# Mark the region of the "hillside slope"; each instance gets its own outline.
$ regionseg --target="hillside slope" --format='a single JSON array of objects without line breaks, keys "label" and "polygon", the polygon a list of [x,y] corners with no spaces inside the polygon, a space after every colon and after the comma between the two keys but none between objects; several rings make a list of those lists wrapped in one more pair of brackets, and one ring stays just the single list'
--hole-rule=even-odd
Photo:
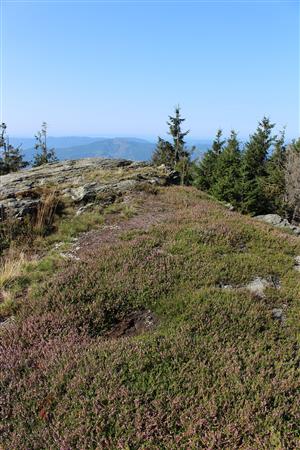
[{"label": "hillside slope", "polygon": [[96,140],[93,142],[82,145],[74,146],[66,148],[58,149],[57,152],[59,159],[74,159],[88,157],[124,158],[139,161],[150,160],[151,156],[155,147],[155,144],[142,139],[128,138],[124,138],[115,138]]},{"label": "hillside slope", "polygon": [[[156,138],[153,142],[143,139],[131,137],[120,137],[110,138],[96,137],[92,138],[88,137],[74,137],[70,136],[62,137],[55,137],[49,136],[47,139],[48,146],[55,149],[56,155],[59,160],[75,159],[100,157],[107,158],[124,158],[136,161],[149,161],[156,146]],[[10,138],[10,143],[15,146],[21,145],[23,155],[26,161],[32,162],[36,153],[34,148],[35,142],[35,138],[23,138]],[[188,147],[196,146],[195,150],[192,155],[193,159],[201,157],[205,151],[212,145],[212,140],[189,140],[188,138],[187,143]]]},{"label": "hillside slope", "polygon": [[299,321],[300,317],[299,283],[300,275],[294,259],[300,255],[299,238],[228,210],[193,188],[165,187],[153,192],[134,192],[124,198],[127,206],[135,206],[132,217],[109,216],[98,229],[81,235],[72,248],[73,259],[66,260],[55,274],[32,291],[24,301],[14,321],[2,328],[0,362],[1,380],[1,444],[3,449],[186,449],[299,449],[300,427]]},{"label": "hillside slope", "polygon": [[[59,160],[101,157],[110,158],[122,158],[131,159],[136,161],[149,160],[156,144],[143,139],[128,137],[104,138],[76,137],[53,137],[49,136],[47,140],[49,148],[53,147]],[[22,147],[25,160],[32,161],[35,154],[34,144],[36,139],[24,138],[11,138],[11,143],[16,146],[22,143]]]}]

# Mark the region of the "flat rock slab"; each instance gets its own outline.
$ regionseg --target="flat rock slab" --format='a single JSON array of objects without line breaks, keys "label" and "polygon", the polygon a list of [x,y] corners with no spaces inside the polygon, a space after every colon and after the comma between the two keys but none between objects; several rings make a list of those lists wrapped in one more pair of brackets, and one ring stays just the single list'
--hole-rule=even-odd
[{"label": "flat rock slab", "polygon": [[54,191],[59,198],[66,199],[71,203],[82,205],[95,202],[110,195],[121,195],[136,188],[141,183],[156,185],[163,185],[176,182],[176,173],[163,166],[157,167],[145,162],[137,162],[121,159],[87,158],[86,159],[63,161],[0,176],[0,220],[9,214],[13,217],[20,218],[35,212],[43,197],[50,191]]}]

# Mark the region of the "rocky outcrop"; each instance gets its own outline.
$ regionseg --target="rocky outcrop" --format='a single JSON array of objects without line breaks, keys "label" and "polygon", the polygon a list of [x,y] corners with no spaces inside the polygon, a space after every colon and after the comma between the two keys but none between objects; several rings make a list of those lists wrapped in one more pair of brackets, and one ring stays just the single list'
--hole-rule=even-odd
[{"label": "rocky outcrop", "polygon": [[300,272],[300,256],[296,256],[294,259],[295,263],[294,268],[296,271]]},{"label": "rocky outcrop", "polygon": [[300,235],[300,227],[293,225],[288,222],[288,220],[284,219],[280,216],[276,214],[268,214],[266,215],[260,215],[255,217],[255,219],[263,221],[272,225],[279,228],[283,228],[287,229],[291,231],[296,235]]},{"label": "rocky outcrop", "polygon": [[271,283],[267,280],[263,278],[259,277],[256,277],[256,278],[246,285],[245,288],[255,295],[259,297],[264,297],[265,295],[264,291],[265,291],[266,288],[271,287]]},{"label": "rocky outcrop", "polygon": [[97,201],[107,203],[109,198],[113,200],[118,196],[124,193],[137,188],[140,184],[162,185],[171,184],[177,181],[177,175],[163,166],[155,167],[145,162],[135,162],[119,159],[87,158],[78,160],[63,161],[25,170],[15,173],[0,176],[0,220],[5,219],[8,215],[16,218],[20,218],[33,213],[46,195],[50,192],[54,192],[60,198],[71,204],[78,205],[79,208]]}]

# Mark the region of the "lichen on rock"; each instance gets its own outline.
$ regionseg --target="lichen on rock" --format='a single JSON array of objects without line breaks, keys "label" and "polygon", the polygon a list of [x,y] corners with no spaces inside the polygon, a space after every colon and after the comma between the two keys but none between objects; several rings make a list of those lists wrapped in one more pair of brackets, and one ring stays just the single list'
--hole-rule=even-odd
[{"label": "lichen on rock", "polygon": [[135,162],[122,159],[86,158],[85,159],[61,161],[18,172],[0,176],[0,220],[9,215],[15,218],[21,218],[27,215],[34,214],[42,200],[49,191],[55,191],[57,196],[72,204],[81,206],[94,202],[103,195],[116,196],[135,189],[141,183],[147,183],[151,185],[161,185],[172,184],[176,179],[176,174],[163,166],[156,167],[146,162]]}]

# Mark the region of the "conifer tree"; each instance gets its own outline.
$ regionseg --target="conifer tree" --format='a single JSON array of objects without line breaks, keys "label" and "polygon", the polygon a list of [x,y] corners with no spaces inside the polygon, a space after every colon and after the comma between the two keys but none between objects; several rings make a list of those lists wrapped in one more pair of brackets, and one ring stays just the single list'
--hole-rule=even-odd
[{"label": "conifer tree", "polygon": [[215,155],[218,156],[222,153],[223,149],[223,147],[226,141],[223,139],[222,138],[223,133],[222,129],[218,129],[214,140],[212,146],[212,150]]},{"label": "conifer tree", "polygon": [[175,169],[179,172],[180,178],[180,184],[183,185],[191,185],[195,176],[195,163],[191,161],[190,155],[195,151],[195,147],[193,146],[190,151],[191,152],[188,152],[180,158],[179,162],[176,164]]},{"label": "conifer tree", "polygon": [[[215,181],[211,189],[211,192],[217,199],[228,202],[238,207],[240,200],[240,187],[241,167],[240,169],[241,159],[240,145],[237,138],[237,134],[233,129],[224,149],[220,152],[216,161],[215,174]],[[222,147],[218,146],[217,148],[221,149]]]},{"label": "conifer tree", "polygon": [[158,165],[164,164],[166,167],[174,169],[175,165],[175,158],[174,149],[171,143],[159,137],[158,138],[158,142],[155,150],[152,156],[152,160],[153,164]]},{"label": "conifer tree", "polygon": [[0,159],[0,174],[4,174],[17,171],[27,166],[29,163],[25,161],[21,152],[21,146],[17,147],[16,148],[9,143],[9,138],[6,132],[7,127],[5,123],[2,123],[0,126],[1,131],[0,132],[0,150],[1,154]]},{"label": "conifer tree", "polygon": [[195,185],[201,190],[210,191],[212,188],[216,180],[216,171],[217,163],[218,159],[222,152],[225,141],[222,138],[222,130],[218,129],[214,140],[211,147],[204,155],[197,168],[197,172],[195,181]]},{"label": "conifer tree", "polygon": [[175,163],[176,164],[181,160],[179,159],[190,156],[185,147],[185,143],[184,138],[190,132],[188,131],[182,132],[181,128],[181,124],[186,120],[181,117],[180,111],[180,107],[178,105],[175,109],[175,116],[169,116],[169,122],[167,122],[169,129],[169,134],[172,136],[173,140],[174,155]]},{"label": "conifer tree", "polygon": [[28,162],[24,160],[23,154],[21,152],[21,145],[17,147],[11,146],[13,145],[8,144],[7,156],[6,157],[4,161],[4,162],[8,168],[9,173],[10,172],[15,172],[22,169],[26,167],[30,164]]},{"label": "conifer tree", "polygon": [[180,108],[179,106],[175,108],[175,116],[169,116],[169,120],[167,123],[169,127],[169,133],[173,139],[173,144],[159,137],[157,145],[152,157],[152,162],[157,165],[164,164],[168,167],[178,171],[181,179],[181,184],[186,184],[190,182],[191,178],[191,159],[190,161],[191,152],[186,147],[184,137],[190,132],[188,131],[183,132],[180,125],[185,121],[180,114]]},{"label": "conifer tree", "polygon": [[36,140],[35,149],[37,152],[35,156],[34,157],[34,161],[33,166],[36,167],[45,164],[57,161],[57,157],[56,157],[54,148],[48,148],[47,143],[47,123],[43,122],[41,129],[35,136]]},{"label": "conifer tree", "polygon": [[246,145],[242,160],[242,199],[241,208],[243,212],[255,214],[265,213],[269,208],[267,196],[265,194],[263,187],[263,177],[265,177],[267,173],[267,156],[270,149],[274,142],[275,137],[271,134],[275,124],[270,123],[272,122],[265,116],[259,124],[255,133],[251,135],[249,140]]},{"label": "conifer tree", "polygon": [[265,193],[268,199],[269,207],[272,212],[276,212],[280,214],[285,214],[285,193],[286,189],[285,176],[286,154],[285,135],[285,130],[283,130],[278,137],[276,137],[272,154],[267,162],[266,169],[266,176],[264,180],[264,187]]},{"label": "conifer tree", "polygon": [[4,161],[6,155],[7,149],[7,144],[6,129],[7,127],[5,123],[1,123],[0,128],[0,175],[7,173],[7,169],[6,165]]}]

